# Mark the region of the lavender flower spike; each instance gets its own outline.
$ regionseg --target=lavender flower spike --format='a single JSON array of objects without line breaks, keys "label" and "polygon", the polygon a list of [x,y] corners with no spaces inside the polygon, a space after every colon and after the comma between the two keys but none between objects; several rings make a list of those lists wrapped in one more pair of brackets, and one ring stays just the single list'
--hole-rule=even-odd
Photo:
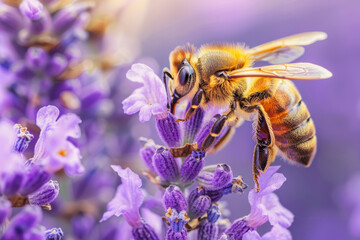
[{"label": "lavender flower spike", "polygon": [[43,165],[46,171],[53,173],[63,168],[67,174],[71,176],[82,173],[85,170],[80,161],[81,157],[79,149],[75,147],[73,143],[68,140],[69,137],[74,138],[79,138],[81,133],[79,128],[80,118],[74,114],[65,114],[58,118],[59,114],[59,109],[54,106],[49,105],[40,109],[37,114],[36,123],[41,129],[40,135],[35,147],[35,151],[33,159],[33,162],[38,162]]},{"label": "lavender flower spike", "polygon": [[107,206],[107,210],[104,214],[100,222],[102,222],[114,215],[119,216],[123,215],[128,224],[134,228],[138,228],[142,224],[141,219],[139,212],[139,208],[143,202],[144,198],[143,192],[141,190],[142,182],[138,175],[131,171],[129,168],[123,169],[120,166],[112,165],[113,170],[117,172],[120,177],[121,177],[122,183],[117,189],[115,197],[111,200]]},{"label": "lavender flower spike", "polygon": [[126,114],[131,115],[139,111],[139,118],[140,122],[144,122],[149,121],[152,114],[156,117],[161,119],[166,117],[167,109],[166,105],[167,103],[167,97],[164,85],[160,78],[155,74],[151,68],[143,64],[138,63],[132,65],[131,70],[128,71],[126,75],[129,80],[135,82],[141,83],[144,85],[137,89],[127,98],[122,102],[125,115]]}]

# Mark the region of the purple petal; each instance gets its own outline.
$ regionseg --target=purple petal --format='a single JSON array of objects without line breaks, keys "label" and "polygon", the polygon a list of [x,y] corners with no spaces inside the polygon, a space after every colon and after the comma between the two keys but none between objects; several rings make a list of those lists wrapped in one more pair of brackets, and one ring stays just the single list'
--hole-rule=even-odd
[{"label": "purple petal", "polygon": [[49,106],[43,107],[37,112],[36,123],[36,125],[42,129],[49,124],[55,122],[59,115],[59,110],[57,107],[50,105]]},{"label": "purple petal", "polygon": [[139,118],[140,122],[149,121],[152,115],[155,115],[155,117],[159,117],[164,116],[167,111],[166,105],[167,103],[167,98],[165,89],[164,85],[158,76],[154,73],[152,69],[147,66],[143,64],[133,64],[131,68],[126,75],[129,80],[134,82],[143,83],[143,86],[137,89],[127,98],[122,102],[125,114],[133,114],[139,111]]},{"label": "purple petal", "polygon": [[262,201],[263,213],[264,214],[268,216],[270,224],[274,226],[277,225],[281,225],[281,226],[286,228],[290,227],[293,221],[294,217],[294,216],[289,210],[285,208],[280,204],[278,196],[272,193],[263,197]]},{"label": "purple petal", "polygon": [[252,231],[249,231],[247,232],[243,235],[242,240],[262,240],[262,238],[256,230]]},{"label": "purple petal", "polygon": [[292,238],[291,233],[287,229],[282,227],[278,225],[275,225],[271,230],[271,231],[265,234],[262,238],[264,240],[291,240]]},{"label": "purple petal", "polygon": [[143,123],[144,122],[149,121],[152,115],[152,111],[150,110],[152,110],[150,105],[143,105],[145,106],[141,107],[139,114],[139,121]]},{"label": "purple petal", "polygon": [[57,123],[57,127],[59,128],[66,133],[67,136],[75,138],[79,138],[81,134],[81,131],[79,125],[82,121],[81,120],[77,115],[70,113],[63,115],[58,119]]},{"label": "purple petal", "polygon": [[128,224],[135,228],[141,226],[141,220],[139,212],[139,209],[144,200],[144,196],[141,188],[142,184],[141,180],[138,175],[131,171],[129,168],[123,169],[119,166],[112,165],[111,167],[118,173],[122,180],[122,184],[118,188],[115,197],[111,200],[107,206],[107,212],[104,213],[103,217],[100,222],[104,221],[114,215],[119,216],[123,215]]}]

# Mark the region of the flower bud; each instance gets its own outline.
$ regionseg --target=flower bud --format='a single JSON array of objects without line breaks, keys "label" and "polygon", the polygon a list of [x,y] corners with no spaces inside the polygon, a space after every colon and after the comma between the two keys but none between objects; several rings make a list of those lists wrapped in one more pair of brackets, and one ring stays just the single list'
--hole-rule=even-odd
[{"label": "flower bud", "polygon": [[23,23],[22,18],[17,9],[13,7],[11,7],[3,3],[0,3],[0,29],[4,31],[9,33],[14,34],[18,33],[23,26]]},{"label": "flower bud", "polygon": [[[38,225],[42,217],[42,213],[40,208],[37,206],[31,206],[27,205],[29,206],[25,206],[23,210],[14,217],[12,219],[10,223],[6,229],[4,234],[2,236],[1,240],[27,239],[29,231],[33,229],[36,225]],[[29,238],[32,239],[34,238]]]},{"label": "flower bud", "polygon": [[51,176],[49,173],[44,170],[43,166],[35,164],[31,164],[28,169],[23,186],[22,187],[21,192],[20,190],[21,195],[26,196],[33,193],[38,190],[46,183],[50,180]]},{"label": "flower bud", "polygon": [[187,143],[193,143],[195,138],[195,137],[201,128],[204,116],[204,110],[201,108],[197,108],[196,112],[195,113],[189,120],[185,122],[184,133],[184,142]]},{"label": "flower bud", "polygon": [[214,223],[219,219],[221,212],[220,214],[220,210],[217,204],[212,204],[210,208],[207,211],[207,219],[210,223]]},{"label": "flower bud", "polygon": [[217,190],[222,188],[226,186],[232,180],[233,176],[230,166],[226,164],[219,164],[217,165],[213,165],[205,167],[200,173],[197,178],[197,181],[199,185],[206,187],[206,189],[213,190]]},{"label": "flower bud", "polygon": [[155,172],[154,166],[153,163],[153,157],[155,153],[156,149],[156,146],[154,142],[150,139],[145,143],[144,147],[140,149],[140,154],[143,160],[146,165],[151,171]]},{"label": "flower bud", "polygon": [[156,150],[156,152],[153,157],[153,161],[154,167],[159,176],[163,178],[165,180],[172,182],[172,181],[176,181],[179,175],[179,171],[178,166],[174,158],[168,150],[166,150],[162,147],[161,147]]},{"label": "flower bud", "polygon": [[45,240],[61,240],[64,235],[62,229],[60,228],[51,228],[53,229],[49,229],[45,231]]},{"label": "flower bud", "polygon": [[21,189],[24,179],[24,174],[21,172],[12,172],[14,173],[5,174],[7,175],[3,177],[2,188],[2,194],[6,196],[12,196],[16,194]]},{"label": "flower bud", "polygon": [[186,229],[181,230],[183,231],[177,232],[173,231],[170,227],[166,233],[165,240],[188,240],[188,234]]},{"label": "flower bud", "polygon": [[189,183],[196,178],[202,169],[204,165],[204,160],[205,152],[196,151],[194,150],[192,154],[193,155],[188,156],[185,160],[181,167],[180,172],[180,178],[182,183],[185,184]]},{"label": "flower bud", "polygon": [[34,69],[41,69],[45,67],[48,61],[48,55],[46,51],[43,48],[39,47],[30,47],[27,51],[25,56],[28,66]]},{"label": "flower bud", "polygon": [[179,187],[172,185],[170,185],[165,191],[163,198],[164,206],[165,204],[165,209],[171,208],[177,210],[175,211],[180,212],[183,210],[187,211],[188,205],[186,200],[184,196]]},{"label": "flower bud", "polygon": [[233,178],[231,182],[226,186],[222,189],[223,194],[226,195],[232,193],[243,193],[243,190],[247,188],[248,187],[246,183],[244,183],[243,178],[240,176],[236,177],[238,178]]},{"label": "flower bud", "polygon": [[235,238],[233,239],[242,239],[243,235],[250,230],[253,230],[253,228],[249,227],[246,220],[243,218],[242,218],[233,222],[233,223],[225,232],[226,235],[231,235]]},{"label": "flower bud", "polygon": [[161,119],[159,118],[156,119],[156,124],[158,131],[159,134],[161,138],[167,146],[172,147],[177,147],[181,145],[181,133],[179,123],[177,123],[175,117],[170,113],[168,113],[166,117]]},{"label": "flower bud", "polygon": [[205,194],[210,197],[212,202],[216,202],[218,201],[224,196],[223,189],[218,189],[220,190],[205,190]]},{"label": "flower bud", "polygon": [[207,210],[208,210],[211,205],[211,200],[209,196],[203,195],[205,196],[201,196],[195,200],[193,204],[190,207],[191,212],[194,216],[195,218],[203,216]]},{"label": "flower bud", "polygon": [[52,76],[57,76],[64,72],[68,65],[68,63],[65,56],[61,55],[63,54],[56,53],[51,59],[46,68],[46,73]]},{"label": "flower bud", "polygon": [[205,222],[201,224],[199,229],[198,232],[198,239],[200,240],[204,239],[209,240],[217,240],[218,238],[217,239],[218,232],[218,228],[216,224],[209,222],[205,221]]},{"label": "flower bud", "polygon": [[95,221],[94,217],[93,217],[89,215],[82,215],[81,214],[74,216],[71,220],[71,224],[74,236],[78,239],[86,239],[94,226]]},{"label": "flower bud", "polygon": [[78,2],[74,4],[70,4],[64,8],[57,12],[53,19],[53,29],[54,33],[60,35],[62,34],[73,27],[77,22],[81,14],[88,11],[95,5],[91,2]]},{"label": "flower bud", "polygon": [[6,199],[0,199],[0,224],[1,226],[10,214],[11,212],[11,202]]},{"label": "flower bud", "polygon": [[16,152],[21,153],[22,153],[28,148],[29,144],[33,138],[34,136],[27,131],[27,128],[22,127],[20,124],[15,124],[16,131],[17,137],[13,148]]},{"label": "flower bud", "polygon": [[57,181],[54,181],[50,180],[50,181],[33,194],[29,195],[28,200],[29,198],[29,203],[32,205],[36,205],[40,206],[51,203],[51,202],[55,200],[59,193],[59,185]]},{"label": "flower bud", "polygon": [[12,71],[13,71],[15,76],[20,79],[23,80],[27,80],[32,79],[35,75],[35,73],[28,67],[26,65],[23,61],[17,61],[16,63],[12,65]]},{"label": "flower bud", "polygon": [[188,199],[188,206],[192,206],[195,200],[200,197],[200,196],[205,195],[205,189],[202,187],[200,186],[196,188],[190,192]]},{"label": "flower bud", "polygon": [[143,223],[137,228],[133,228],[132,230],[132,234],[135,240],[159,240],[159,238],[152,227],[148,224],[147,223]]},{"label": "flower bud", "polygon": [[43,7],[42,3],[37,0],[23,0],[20,5],[19,8],[22,14],[32,20],[39,20],[41,17],[43,13]]}]

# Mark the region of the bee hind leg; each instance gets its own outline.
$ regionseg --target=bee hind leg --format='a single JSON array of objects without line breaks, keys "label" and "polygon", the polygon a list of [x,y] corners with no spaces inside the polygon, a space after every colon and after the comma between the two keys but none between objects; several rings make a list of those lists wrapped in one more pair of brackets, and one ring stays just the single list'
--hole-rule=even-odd
[{"label": "bee hind leg", "polygon": [[258,111],[258,117],[255,136],[256,136],[257,143],[254,150],[253,161],[253,166],[254,180],[257,187],[257,191],[260,191],[260,186],[258,181],[258,177],[267,170],[270,165],[274,160],[276,155],[277,149],[275,145],[275,138],[272,129],[269,117],[262,106],[258,105],[257,107]]},{"label": "bee hind leg", "polygon": [[177,119],[176,122],[178,122],[183,121],[181,122],[188,121],[196,112],[196,111],[199,107],[203,98],[204,94],[204,93],[203,89],[200,88],[195,94],[191,102],[191,106],[190,107],[187,111],[185,115],[184,119]]}]

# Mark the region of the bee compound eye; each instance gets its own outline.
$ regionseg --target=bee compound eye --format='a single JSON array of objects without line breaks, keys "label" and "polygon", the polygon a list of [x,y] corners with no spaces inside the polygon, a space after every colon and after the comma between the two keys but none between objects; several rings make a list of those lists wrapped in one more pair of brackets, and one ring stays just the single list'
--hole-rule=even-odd
[{"label": "bee compound eye", "polygon": [[185,66],[182,68],[181,69],[179,73],[179,81],[180,85],[185,86],[189,81],[191,77],[191,68],[189,66]]}]

